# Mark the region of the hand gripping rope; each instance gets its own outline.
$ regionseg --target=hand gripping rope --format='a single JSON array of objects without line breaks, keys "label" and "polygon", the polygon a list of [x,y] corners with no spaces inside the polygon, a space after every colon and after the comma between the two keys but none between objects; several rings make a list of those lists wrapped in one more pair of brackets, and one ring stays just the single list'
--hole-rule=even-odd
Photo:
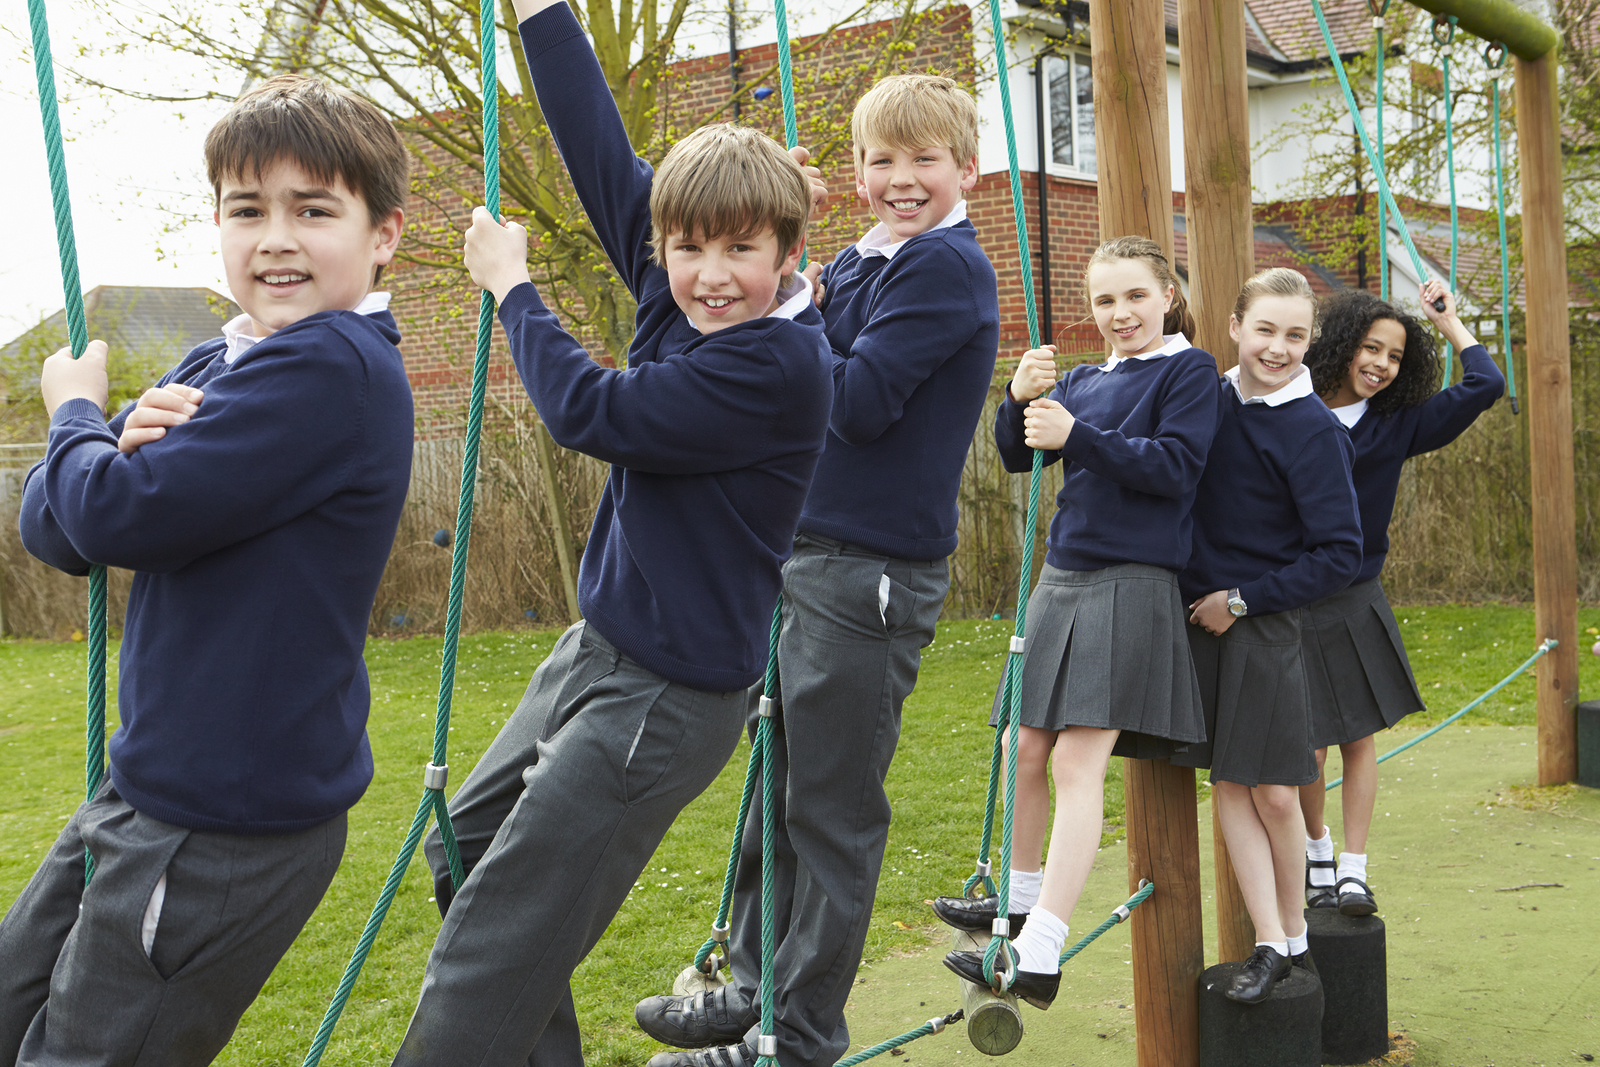
[{"label": "hand gripping rope", "polygon": [[[1366,130],[1343,63],[1339,56],[1320,1],[1311,0],[1313,12],[1317,20],[1332,67],[1337,77],[1352,121],[1379,188],[1381,212],[1384,208],[1393,215],[1399,235],[1413,265],[1420,284],[1429,278],[1412,239],[1409,228],[1393,197],[1383,165],[1381,142],[1377,148]],[[1506,373],[1513,414],[1521,412],[1516,396],[1509,331],[1508,257],[1505,248],[1505,220],[1502,171],[1498,164],[1500,156],[1498,71],[1503,69],[1505,47],[1495,41],[1486,52],[1486,60],[1495,72],[1494,117],[1497,175],[1501,175],[1499,208],[1502,258],[1502,345],[1506,360]],[[1381,97],[1380,93],[1378,131],[1381,139]],[[1436,310],[1444,310],[1442,300],[1434,302]],[[1380,245],[1386,247],[1387,233]],[[1498,53],[1499,64],[1491,57]]]},{"label": "hand gripping rope", "polygon": [[[45,139],[70,348],[74,359],[80,358],[87,346],[88,337],[68,188],[51,47],[44,0],[29,0],[28,6],[34,53],[34,63]],[[104,775],[107,654],[106,567],[94,563],[89,573],[86,667],[86,801],[98,791]],[[85,850],[85,885],[92,879],[95,867],[94,857]]]},{"label": "hand gripping rope", "polygon": [[[432,814],[437,817],[454,888],[460,889],[464,873],[444,794],[448,776],[447,745],[470,536],[495,303],[493,295],[484,290],[481,297],[456,526],[432,756],[423,774],[424,792],[402,846],[303,1063],[305,1067],[315,1067],[319,1062]],[[482,76],[481,103],[485,206],[495,218],[500,214],[499,123],[495,7],[491,0],[480,0],[479,37]]]}]

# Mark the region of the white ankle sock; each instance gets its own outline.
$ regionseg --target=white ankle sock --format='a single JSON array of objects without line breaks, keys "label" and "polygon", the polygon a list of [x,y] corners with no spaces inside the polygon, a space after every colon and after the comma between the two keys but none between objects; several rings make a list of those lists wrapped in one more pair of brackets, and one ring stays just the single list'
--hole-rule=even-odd
[{"label": "white ankle sock", "polygon": [[1287,943],[1288,950],[1287,955],[1294,956],[1300,955],[1308,951],[1308,929],[1299,935],[1289,937]]},{"label": "white ankle sock", "polygon": [[1016,914],[1029,914],[1038,902],[1043,876],[1042,869],[1034,871],[1022,871],[1012,868],[1010,872],[1009,901],[1009,912]]},{"label": "white ankle sock", "polygon": [[[1307,860],[1321,860],[1330,861],[1334,859],[1333,843],[1330,830],[1326,825],[1323,829],[1323,836],[1319,839],[1306,838]],[[1332,887],[1336,880],[1334,872],[1324,867],[1308,867],[1310,885]]]},{"label": "white ankle sock", "polygon": [[1045,909],[1034,907],[1022,932],[1013,939],[1012,944],[1018,958],[1018,969],[1035,973],[1052,974],[1059,972],[1059,958],[1069,932],[1068,924]]},{"label": "white ankle sock", "polygon": [[1289,946],[1288,942],[1257,942],[1255,947],[1269,947],[1275,950],[1279,955],[1287,957],[1289,954]]},{"label": "white ankle sock", "polygon": [[1367,884],[1367,855],[1342,852],[1338,858],[1337,879],[1349,877],[1360,880],[1363,884]]}]

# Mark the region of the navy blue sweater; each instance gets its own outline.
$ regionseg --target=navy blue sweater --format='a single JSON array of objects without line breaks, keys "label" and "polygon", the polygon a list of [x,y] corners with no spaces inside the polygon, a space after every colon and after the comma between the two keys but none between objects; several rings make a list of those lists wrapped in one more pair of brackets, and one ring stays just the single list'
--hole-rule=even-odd
[{"label": "navy blue sweater", "polygon": [[226,364],[221,339],[199,345],[163,380],[203,387],[206,397],[193,419],[131,455],[116,451],[123,415],[108,423],[86,399],[62,403],[53,416],[46,459],[29,474],[19,520],[25,546],[42,561],[70,573],[83,574],[91,562],[135,570],[120,653],[119,726],[110,743],[112,780],[125,801],[152,818],[191,829],[246,834],[288,833],[314,826],[350,808],[372,778],[372,760],[365,732],[370,695],[362,652],[376,588],[391,549],[409,480],[413,433],[412,401],[390,314],[323,312],[283,328]]},{"label": "navy blue sweater", "polygon": [[1349,585],[1361,565],[1361,527],[1350,473],[1354,450],[1342,426],[1316,395],[1307,395],[1275,406],[1242,403],[1233,385],[1223,378],[1217,398],[1222,414],[1193,506],[1193,552],[1188,566],[1178,577],[1186,603],[1216,591],[1237,587],[1251,615],[1275,613],[1308,605]]},{"label": "navy blue sweater", "polygon": [[[1063,570],[1096,570],[1123,563],[1142,563],[1177,571],[1187,563],[1191,552],[1191,508],[1218,422],[1217,368],[1210,353],[1191,348],[1155,360],[1126,359],[1107,372],[1098,365],[1079,366],[1058,382],[1049,396],[1072,412],[1076,421],[1062,449],[1044,453],[1045,464],[1066,461],[1057,512],[1050,526],[1047,561]],[[1032,470],[1033,450],[1024,443],[1025,404],[1011,399],[1009,393],[996,412],[995,439],[1006,470],[1016,473]]]},{"label": "navy blue sweater", "polygon": [[545,118],[603,247],[637,300],[636,330],[626,372],[600,367],[562,327],[531,284],[515,287],[499,311],[520,376],[556,442],[613,464],[580,566],[579,600],[587,621],[622,652],[668,680],[705,690],[731,691],[757,682],[766,665],[770,620],[805,495],[821,452],[832,398],[828,348],[820,313],[809,307],[793,320],[765,316],[701,336],[672,298],[667,273],[649,260],[651,167],[633,154],[605,79],[569,7],[560,3],[521,23],[519,30]]},{"label": "navy blue sweater", "polygon": [[864,256],[851,244],[823,270],[824,315],[833,352],[834,403],[827,443],[800,521],[801,530],[851,542],[891,557],[929,561],[947,556],[957,546],[957,496],[966,454],[992,378],[1000,334],[996,276],[971,223],[964,221],[911,238],[892,257]]},{"label": "navy blue sweater", "polygon": [[1462,381],[1433,395],[1421,405],[1403,408],[1384,417],[1367,410],[1349,431],[1355,450],[1353,477],[1363,532],[1363,563],[1355,581],[1367,581],[1379,576],[1389,549],[1388,532],[1404,460],[1446,446],[1464,432],[1505,390],[1505,378],[1483,345],[1472,345],[1459,354],[1464,371]]}]

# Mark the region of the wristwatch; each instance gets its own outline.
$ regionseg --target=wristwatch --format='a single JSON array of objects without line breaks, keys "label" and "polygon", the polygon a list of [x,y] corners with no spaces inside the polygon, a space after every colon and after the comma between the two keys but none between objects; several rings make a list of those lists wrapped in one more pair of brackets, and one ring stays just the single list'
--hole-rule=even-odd
[{"label": "wristwatch", "polygon": [[1227,603],[1228,611],[1235,617],[1243,617],[1247,615],[1248,611],[1245,601],[1241,598],[1238,588],[1228,590]]}]

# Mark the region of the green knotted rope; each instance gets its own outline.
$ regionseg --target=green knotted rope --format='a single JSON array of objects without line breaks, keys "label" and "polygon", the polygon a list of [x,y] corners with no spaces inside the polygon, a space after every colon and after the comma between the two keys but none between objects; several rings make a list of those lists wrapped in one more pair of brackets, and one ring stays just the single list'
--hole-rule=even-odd
[{"label": "green knotted rope", "polygon": [[[453,695],[464,590],[495,307],[494,296],[485,290],[481,298],[453,554],[432,758],[425,772],[425,789],[405,839],[303,1063],[305,1067],[315,1067],[319,1062],[426,828],[430,814],[438,821],[454,888],[459,889],[465,877],[444,794],[449,722]],[[479,13],[480,46],[482,69],[482,125],[485,204],[492,217],[500,217],[499,126],[495,7],[492,0],[482,0]]]},{"label": "green knotted rope", "polygon": [[[1453,41],[1458,21],[1457,16],[1437,16],[1433,22],[1431,32],[1436,42],[1441,46],[1446,158],[1446,166],[1450,195],[1451,240],[1450,250],[1449,285],[1452,294],[1457,291],[1457,267],[1459,248],[1459,222],[1455,170],[1453,160],[1453,102],[1451,88],[1451,67],[1454,51]],[[1449,386],[1452,374],[1453,345],[1446,342],[1442,386]]]},{"label": "green knotted rope", "polygon": [[[1540,659],[1560,643],[1554,639],[1545,639],[1531,657],[1489,689],[1452,715],[1420,735],[1377,758],[1376,762],[1381,763],[1422,742],[1458,720],[1528,670]],[[1326,792],[1342,784],[1342,777],[1329,782],[1325,787]]]},{"label": "green knotted rope", "polygon": [[1509,285],[1509,254],[1507,240],[1505,192],[1500,109],[1500,82],[1507,70],[1505,66],[1506,50],[1500,42],[1492,42],[1485,48],[1484,59],[1491,72],[1492,88],[1492,120],[1500,249],[1501,294],[1501,324],[1500,339],[1505,362],[1508,393],[1513,414],[1519,413],[1510,325],[1510,310],[1512,295]]},{"label": "green knotted rope", "polygon": [[[51,189],[70,348],[74,359],[80,358],[89,343],[67,179],[51,46],[44,0],[28,0],[36,76]],[[94,564],[89,573],[86,662],[85,799],[92,799],[101,785],[105,770],[105,731],[107,656],[107,594],[105,566]],[[92,855],[85,850],[85,885],[93,878],[95,863]]]}]

